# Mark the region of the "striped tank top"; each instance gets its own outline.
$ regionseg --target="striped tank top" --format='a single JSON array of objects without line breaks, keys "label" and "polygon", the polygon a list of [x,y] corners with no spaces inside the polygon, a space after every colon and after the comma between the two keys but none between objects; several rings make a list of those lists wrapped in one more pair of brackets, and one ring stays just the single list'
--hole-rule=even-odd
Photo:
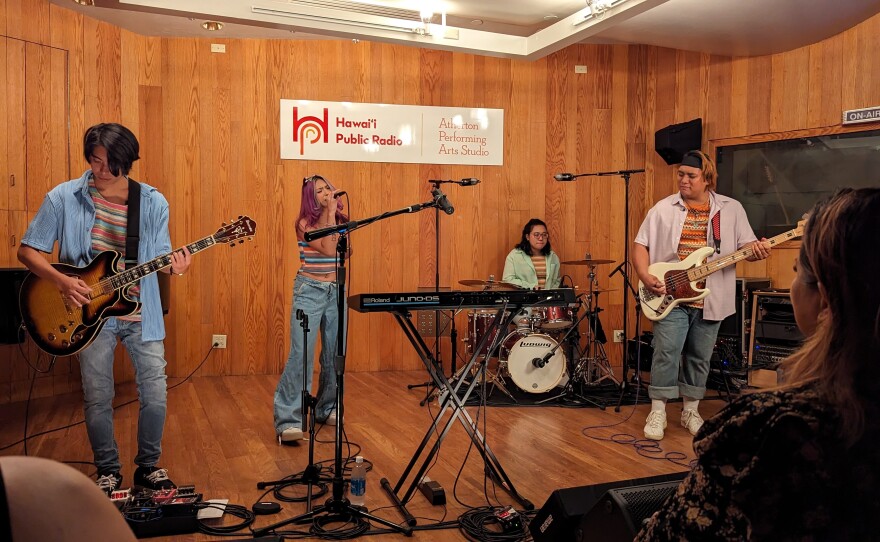
[{"label": "striped tank top", "polygon": [[298,244],[300,259],[300,272],[316,274],[336,273],[336,256],[326,256],[310,246],[306,241],[299,241]]},{"label": "striped tank top", "polygon": [[[118,204],[105,200],[94,185],[93,180],[90,180],[89,191],[94,203],[96,212],[95,221],[91,231],[92,247],[91,245],[93,258],[102,251],[113,250],[125,255],[125,244],[128,216],[128,204]],[[127,296],[139,302],[139,281],[135,283],[127,289]],[[140,320],[139,312],[131,316],[120,318],[127,320]],[[119,259],[119,272],[125,268],[125,260]]]}]

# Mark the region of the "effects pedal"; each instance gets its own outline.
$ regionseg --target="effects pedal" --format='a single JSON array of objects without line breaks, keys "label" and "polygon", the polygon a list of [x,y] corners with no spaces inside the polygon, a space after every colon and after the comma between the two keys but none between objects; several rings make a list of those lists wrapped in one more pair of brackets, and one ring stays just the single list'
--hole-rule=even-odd
[{"label": "effects pedal", "polygon": [[523,532],[523,525],[522,518],[518,512],[511,506],[500,509],[494,511],[494,515],[505,534],[519,532]]}]

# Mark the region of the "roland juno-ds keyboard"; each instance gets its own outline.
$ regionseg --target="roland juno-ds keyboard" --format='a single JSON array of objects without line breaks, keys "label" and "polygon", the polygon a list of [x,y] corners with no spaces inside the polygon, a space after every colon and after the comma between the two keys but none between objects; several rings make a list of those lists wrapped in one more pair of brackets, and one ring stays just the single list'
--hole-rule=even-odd
[{"label": "roland juno-ds keyboard", "polygon": [[576,300],[575,292],[570,287],[546,290],[503,290],[469,291],[412,292],[392,293],[368,293],[349,296],[349,306],[360,313],[414,310],[498,309],[506,304],[520,306],[561,306],[574,304]]}]

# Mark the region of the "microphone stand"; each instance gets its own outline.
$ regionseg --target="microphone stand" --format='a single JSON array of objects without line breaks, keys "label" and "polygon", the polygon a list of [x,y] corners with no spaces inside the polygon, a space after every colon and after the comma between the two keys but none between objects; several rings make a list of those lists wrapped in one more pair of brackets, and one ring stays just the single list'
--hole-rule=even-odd
[{"label": "microphone stand", "polygon": [[[435,204],[435,292],[439,292],[440,285],[439,260],[440,230],[440,206]],[[441,330],[440,326],[442,311],[435,309],[434,314],[435,340],[434,359],[436,369],[443,373],[440,345]],[[451,375],[456,374],[457,352],[457,332],[455,320],[455,311],[452,310],[450,336],[451,344]],[[429,402],[433,393],[437,392],[437,387],[433,381],[429,380],[420,384],[407,385],[407,389],[426,387],[426,396],[420,403],[421,407]],[[434,189],[439,189],[441,184],[456,183],[449,180],[431,180]]]},{"label": "microphone stand", "polygon": [[348,251],[348,235],[355,230],[380,220],[401,214],[418,212],[423,209],[439,205],[438,199],[427,202],[384,213],[358,221],[353,221],[306,232],[304,238],[307,242],[325,237],[332,234],[338,234],[337,245],[337,309],[339,314],[337,333],[337,353],[335,361],[335,369],[337,378],[336,397],[337,419],[335,441],[334,473],[332,479],[332,495],[324,504],[302,514],[253,531],[253,537],[260,537],[292,523],[300,523],[312,520],[319,514],[327,513],[329,517],[340,516],[356,519],[365,519],[383,525],[396,532],[411,536],[413,530],[408,526],[402,526],[369,513],[360,507],[352,505],[344,496],[345,481],[343,476],[344,468],[342,457],[344,426],[344,379],[346,350],[345,331],[346,327],[345,258]]},{"label": "microphone stand", "polygon": [[[624,261],[613,270],[609,276],[610,277],[617,273],[621,273],[624,283],[624,290],[629,290],[635,301],[636,325],[635,337],[637,342],[636,345],[636,357],[635,370],[633,378],[637,387],[642,386],[641,375],[641,349],[642,345],[641,336],[641,311],[640,298],[638,293],[632,285],[626,270],[626,262]],[[627,378],[627,374],[629,366],[629,358],[625,357],[624,361],[620,396],[615,407],[615,413],[620,411],[623,398],[629,387],[629,382]],[[629,339],[625,337],[625,356],[628,352],[628,347]]]},{"label": "microphone stand", "polygon": [[[623,266],[629,263],[629,246],[630,242],[629,231],[630,220],[629,219],[629,191],[631,175],[635,173],[643,173],[645,169],[633,169],[631,170],[626,170],[603,172],[579,174],[572,175],[571,179],[588,176],[619,176],[623,179],[625,186],[625,233],[624,256]],[[624,285],[623,298],[623,324],[624,334],[623,357],[623,379],[622,390],[626,390],[628,384],[626,379],[628,352],[628,341],[625,339],[628,331],[628,294]],[[616,411],[619,411],[620,403],[617,404]],[[624,280],[627,284],[626,275],[624,275]]]}]

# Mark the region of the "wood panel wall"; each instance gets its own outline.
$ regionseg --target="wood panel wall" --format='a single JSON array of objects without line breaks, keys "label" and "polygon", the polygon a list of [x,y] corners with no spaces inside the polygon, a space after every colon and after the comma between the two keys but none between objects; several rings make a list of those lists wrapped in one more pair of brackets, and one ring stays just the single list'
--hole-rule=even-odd
[{"label": "wood panel wall", "polygon": [[[543,217],[549,224],[552,244],[563,260],[592,256],[622,261],[624,250],[624,183],[613,176],[558,184],[551,176],[560,171],[584,172],[646,167],[646,174],[633,176],[630,188],[630,239],[652,203],[675,190],[674,172],[653,150],[653,133],[666,125],[702,116],[706,147],[714,140],[839,125],[841,110],[880,104],[880,15],[821,43],[780,54],[753,58],[732,58],[640,45],[575,45],[533,63],[373,43],[344,41],[176,39],[139,36],[40,0],[0,0],[0,34],[68,51],[69,118],[56,121],[69,124],[70,178],[85,170],[79,142],[85,128],[97,122],[120,121],[135,130],[143,147],[132,176],[158,187],[171,203],[171,238],[176,247],[213,232],[222,221],[247,213],[259,223],[256,241],[233,248],[219,247],[198,255],[187,277],[174,277],[166,343],[169,376],[186,376],[208,357],[199,374],[279,373],[287,357],[292,284],[297,265],[294,225],[303,177],[319,172],[352,195],[352,216],[361,218],[428,199],[428,178],[479,177],[480,186],[448,190],[456,214],[440,217],[440,258],[434,256],[435,223],[431,212],[396,217],[352,234],[351,293],[412,290],[433,284],[439,266],[441,286],[456,287],[459,279],[500,277],[504,259],[529,217]],[[280,98],[502,108],[505,112],[505,165],[478,167],[382,163],[281,161],[278,157],[278,103]],[[351,313],[348,371],[412,370],[421,366],[390,315]],[[613,266],[602,266],[598,274],[599,287],[618,290],[601,296],[602,320],[607,332],[621,327],[621,279],[606,277]],[[771,260],[741,267],[746,276],[770,276],[782,286],[790,279],[791,251],[780,250]],[[2,364],[0,402],[23,399],[28,387]],[[228,349],[208,353],[212,333],[228,334]],[[586,269],[565,267],[576,285],[587,288]],[[37,378],[36,396],[55,393],[50,378]],[[120,353],[117,378],[131,379],[131,369]],[[614,364],[620,364],[621,345],[606,345]],[[15,348],[0,347],[12,364],[21,363]],[[211,42],[226,44],[226,54],[210,53]],[[574,74],[575,63],[588,65],[587,74]],[[447,366],[450,347],[446,340],[442,346]]]}]

